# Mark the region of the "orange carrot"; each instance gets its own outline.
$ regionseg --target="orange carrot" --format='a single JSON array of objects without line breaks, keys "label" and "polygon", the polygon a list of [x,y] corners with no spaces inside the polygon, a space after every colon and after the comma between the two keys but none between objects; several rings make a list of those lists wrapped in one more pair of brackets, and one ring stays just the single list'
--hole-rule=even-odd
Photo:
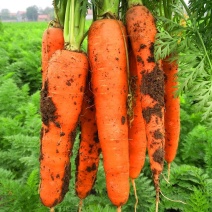
[{"label": "orange carrot", "polygon": [[49,62],[47,76],[44,85],[44,87],[41,92],[41,109],[43,126],[42,124],[41,143],[40,168],[40,177],[41,181],[40,186],[40,197],[43,204],[48,207],[52,207],[61,202],[68,190],[70,170],[70,157],[75,137],[75,128],[78,122],[78,118],[81,111],[81,107],[83,99],[83,95],[88,67],[88,63],[86,55],[82,53],[67,51],[69,50],[57,50],[52,57]]},{"label": "orange carrot", "polygon": [[133,118],[131,123],[129,127],[129,165],[130,163],[129,175],[131,179],[136,179],[139,175],[143,167],[145,161],[146,151],[146,147],[147,145],[145,127],[144,120],[142,115],[141,98],[141,94],[139,85],[138,80],[136,61],[134,54],[133,54],[130,49],[129,54],[129,62],[130,72],[131,84],[131,88],[133,95],[133,106],[132,104],[133,112]]},{"label": "orange carrot", "polygon": [[154,17],[146,7],[141,5],[137,5],[129,8],[126,14],[126,20],[127,30],[135,57],[136,57],[137,65],[138,78],[142,99],[142,112],[144,119],[146,131],[147,139],[147,145],[149,158],[150,162],[150,166],[153,174],[153,179],[156,191],[156,207],[158,207],[160,187],[159,184],[159,177],[163,169],[164,159],[164,79],[162,70],[158,66],[154,58],[154,48],[155,36],[157,32],[155,21]]},{"label": "orange carrot", "polygon": [[41,49],[42,55],[41,61],[42,61],[41,67],[42,65],[42,86],[43,88],[46,77],[48,67],[48,63],[52,55],[55,51],[61,49],[61,51],[64,47],[64,42],[63,31],[61,28],[57,27],[48,27],[44,32],[42,38],[42,45]]},{"label": "orange carrot", "polygon": [[129,196],[129,177],[128,134],[127,111],[127,101],[128,89],[126,65],[127,64],[125,42],[126,31],[123,25],[120,21],[113,19],[102,19],[94,22],[91,26],[88,35],[88,56],[90,61],[92,77],[92,88],[94,95],[94,100],[96,108],[96,115],[99,138],[103,156],[103,162],[106,178],[106,184],[108,196],[112,203],[120,209],[120,206],[126,203]]},{"label": "orange carrot", "polygon": [[96,122],[96,113],[93,94],[91,90],[90,83],[90,78],[87,82],[87,86],[85,92],[82,109],[80,117],[80,125],[81,129],[80,144],[78,154],[76,160],[76,179],[75,188],[77,196],[81,199],[86,198],[89,193],[90,193],[95,181],[98,168],[99,160],[99,155],[101,151],[98,135],[97,127]]},{"label": "orange carrot", "polygon": [[177,87],[178,83],[177,81],[178,65],[176,60],[172,61],[169,61],[171,56],[169,56],[162,60],[162,65],[165,77],[165,159],[168,164],[169,169],[168,176],[169,178],[170,170],[170,166],[171,162],[175,159],[178,147],[179,138],[180,130],[180,100],[178,96],[176,96]]}]

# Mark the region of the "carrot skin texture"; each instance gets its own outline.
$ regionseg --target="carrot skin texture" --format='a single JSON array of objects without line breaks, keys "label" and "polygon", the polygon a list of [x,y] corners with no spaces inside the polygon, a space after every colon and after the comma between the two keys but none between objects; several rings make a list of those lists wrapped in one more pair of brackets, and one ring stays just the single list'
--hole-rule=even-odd
[{"label": "carrot skin texture", "polygon": [[144,165],[145,161],[146,152],[147,144],[146,136],[145,125],[142,113],[141,100],[141,94],[139,85],[138,80],[136,61],[135,57],[131,49],[129,51],[129,61],[131,84],[131,89],[133,93],[133,118],[132,122],[129,127],[129,165],[130,163],[129,170],[129,174],[130,178],[135,179],[138,177]]},{"label": "carrot skin texture", "polygon": [[46,77],[48,67],[48,63],[51,57],[56,50],[60,50],[64,49],[64,42],[63,31],[61,28],[51,27],[49,28],[47,28],[43,33],[42,38],[42,42],[41,53],[42,51],[41,57],[42,65],[41,63],[42,69],[42,86],[43,88],[44,84]]},{"label": "carrot skin texture", "polygon": [[138,77],[139,81],[142,98],[142,112],[146,128],[147,140],[147,146],[150,163],[150,167],[152,171],[153,175],[153,179],[155,186],[157,197],[157,201],[159,201],[158,197],[160,189],[159,184],[159,177],[163,169],[164,159],[164,79],[162,70],[158,66],[154,58],[154,48],[155,36],[157,32],[154,18],[148,9],[144,6],[136,6],[129,8],[126,14],[126,20],[127,30],[134,54],[135,54],[137,62]]},{"label": "carrot skin texture", "polygon": [[103,163],[106,179],[106,184],[108,196],[111,202],[118,207],[126,203],[129,196],[129,179],[128,134],[127,111],[127,102],[128,88],[126,66],[126,53],[124,36],[126,36],[126,31],[122,23],[118,20],[106,19],[95,21],[91,26],[88,35],[88,55],[90,62],[92,78],[92,87],[96,109],[96,115],[99,138],[103,157]]},{"label": "carrot skin texture", "polygon": [[47,76],[44,87],[41,92],[41,103],[42,125],[41,135],[40,158],[40,199],[43,204],[48,207],[53,207],[62,201],[68,190],[70,174],[70,158],[75,137],[75,130],[81,110],[88,66],[88,61],[85,54],[63,50],[57,50],[52,57],[49,62]]},{"label": "carrot skin texture", "polygon": [[98,137],[98,134],[96,122],[96,111],[94,103],[94,99],[93,94],[90,87],[90,80],[87,81],[87,86],[85,91],[80,119],[81,132],[79,149],[78,154],[76,160],[76,168],[77,166],[76,175],[75,190],[77,195],[81,200],[87,197],[91,191],[95,182],[98,169],[99,160],[99,156],[101,152],[101,149]]},{"label": "carrot skin texture", "polygon": [[174,61],[169,61],[170,57],[168,57],[163,60],[162,61],[162,67],[164,72],[165,78],[165,112],[164,116],[165,120],[165,159],[167,163],[170,163],[175,159],[177,152],[179,140],[180,130],[180,100],[178,96],[174,96],[176,95],[178,82],[177,81],[178,65],[176,60]]}]

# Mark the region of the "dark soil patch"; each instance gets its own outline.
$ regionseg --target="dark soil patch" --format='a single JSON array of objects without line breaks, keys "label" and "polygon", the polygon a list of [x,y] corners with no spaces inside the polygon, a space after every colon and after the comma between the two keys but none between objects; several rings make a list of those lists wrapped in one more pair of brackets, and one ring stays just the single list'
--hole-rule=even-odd
[{"label": "dark soil patch", "polygon": [[138,54],[136,58],[137,62],[144,64],[144,62],[142,58],[141,59],[141,55],[140,57]]},{"label": "dark soil patch", "polygon": [[154,161],[160,163],[158,164],[163,164],[164,158],[164,150],[162,148],[158,148],[154,153],[153,155],[153,159]]},{"label": "dark soil patch", "polygon": [[150,73],[146,72],[142,72],[142,78],[141,91],[144,95],[148,95],[153,99],[157,101],[160,106],[164,106],[164,75],[162,71],[162,70],[159,69],[158,65],[156,65],[153,70]]},{"label": "dark soil patch", "polygon": [[73,147],[76,136],[76,128],[75,126],[75,130],[72,131],[69,135],[69,140],[71,143],[71,147]]},{"label": "dark soil patch", "polygon": [[93,163],[92,166],[88,166],[86,169],[87,172],[91,172],[96,170],[97,168],[97,167],[95,163]]},{"label": "dark soil patch", "polygon": [[65,195],[69,190],[70,173],[71,171],[70,163],[68,163],[67,165],[66,163],[64,176],[62,180],[63,180],[63,184],[61,189],[62,191],[61,190],[61,195],[62,199],[63,199]]},{"label": "dark soil patch", "polygon": [[146,45],[144,44],[140,44],[140,46],[138,52],[142,49],[146,48]]},{"label": "dark soil patch", "polygon": [[157,139],[163,139],[164,138],[163,133],[159,130],[161,129],[157,129],[154,133],[154,138]]},{"label": "dark soil patch", "polygon": [[126,120],[125,116],[122,116],[121,121],[122,125],[124,125]]},{"label": "dark soil patch", "polygon": [[98,132],[96,131],[93,136],[93,141],[94,139],[95,143],[99,143],[99,141]]},{"label": "dark soil patch", "polygon": [[151,119],[152,115],[155,115],[159,117],[160,118],[162,118],[162,114],[163,115],[161,110],[161,106],[158,104],[156,104],[153,108],[149,107],[145,108],[147,109],[142,110],[142,113],[144,118],[147,124],[148,123],[149,123]]},{"label": "dark soil patch", "polygon": [[149,48],[150,52],[153,57],[154,54],[154,43],[152,41],[151,44]]},{"label": "dark soil patch", "polygon": [[41,91],[40,109],[41,110],[42,122],[47,126],[49,126],[49,121],[55,122],[55,121],[57,117],[55,114],[56,110],[56,107],[53,101],[52,102],[52,98],[48,96],[48,81],[46,81],[44,85],[44,87]]}]

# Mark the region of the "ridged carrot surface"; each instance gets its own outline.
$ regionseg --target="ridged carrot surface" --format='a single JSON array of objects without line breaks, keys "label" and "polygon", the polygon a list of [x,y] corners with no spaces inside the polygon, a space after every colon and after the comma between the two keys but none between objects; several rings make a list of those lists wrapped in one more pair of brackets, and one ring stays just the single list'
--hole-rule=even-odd
[{"label": "ridged carrot surface", "polygon": [[176,60],[174,61],[169,61],[169,57],[165,58],[167,59],[162,60],[162,65],[165,77],[165,160],[166,160],[168,164],[172,162],[176,156],[177,152],[179,139],[180,131],[180,100],[176,93],[177,92],[178,80],[177,76],[178,72],[178,65]]},{"label": "ridged carrot surface", "polygon": [[80,117],[80,127],[81,131],[79,148],[76,160],[76,177],[75,190],[77,195],[81,200],[87,197],[91,191],[95,182],[98,169],[99,161],[100,157],[101,149],[99,141],[97,128],[96,121],[96,112],[93,93],[92,94],[90,83],[90,76],[87,81],[87,85],[83,101],[82,109]]},{"label": "ridged carrot surface", "polygon": [[40,197],[43,204],[48,207],[53,207],[62,201],[69,188],[70,168],[70,158],[75,137],[75,130],[81,110],[88,68],[88,63],[86,55],[82,53],[68,51],[66,50],[57,50],[52,57],[49,62],[47,76],[41,94],[41,103],[42,125],[41,137],[40,156]]},{"label": "ridged carrot surface", "polygon": [[133,117],[131,122],[129,126],[129,165],[130,163],[129,175],[131,179],[136,179],[139,175],[144,165],[145,161],[146,154],[147,148],[147,143],[145,125],[142,113],[141,98],[141,94],[138,79],[138,77],[136,61],[135,57],[131,49],[129,49],[129,61],[131,89],[133,94],[133,101],[132,105],[133,113]]},{"label": "ridged carrot surface", "polygon": [[126,50],[125,46],[126,32],[124,26],[120,21],[112,19],[102,19],[94,22],[91,26],[88,35],[88,55],[91,67],[92,81],[92,88],[94,95],[94,100],[96,108],[96,115],[99,138],[103,156],[103,163],[105,172],[107,192],[108,196],[112,203],[118,207],[126,203],[129,196],[129,161],[128,134],[127,111],[127,103],[128,87],[126,66],[127,62]]},{"label": "ridged carrot surface", "polygon": [[157,195],[156,200],[157,205],[159,201],[159,194],[160,190],[159,181],[159,176],[163,170],[164,158],[164,142],[165,138],[164,133],[164,79],[163,72],[155,61],[154,56],[154,46],[155,38],[157,31],[154,17],[146,7],[141,5],[134,6],[129,8],[126,14],[126,20],[127,30],[132,47],[134,53],[136,58],[139,83],[142,99],[142,112],[144,119],[146,128],[148,153],[150,162],[150,166],[153,174],[153,178]]}]

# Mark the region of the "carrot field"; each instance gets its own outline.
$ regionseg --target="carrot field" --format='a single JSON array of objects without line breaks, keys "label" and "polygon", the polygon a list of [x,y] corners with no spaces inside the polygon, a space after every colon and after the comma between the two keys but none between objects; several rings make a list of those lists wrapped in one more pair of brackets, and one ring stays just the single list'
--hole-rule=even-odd
[{"label": "carrot field", "polygon": [[[74,110],[82,110],[84,115],[89,108],[90,113],[84,116],[81,115],[75,127],[75,134],[71,134],[73,141],[72,153],[67,158],[70,169],[66,170],[70,176],[69,184],[64,195],[58,204],[52,203],[55,212],[73,212],[81,210],[85,212],[114,212],[118,209],[114,205],[120,200],[110,198],[109,191],[107,173],[103,167],[111,163],[116,164],[115,154],[109,155],[113,151],[107,149],[107,142],[102,151],[100,146],[95,146],[99,139],[110,141],[114,134],[101,123],[113,118],[119,112],[124,114],[120,120],[120,127],[123,131],[128,129],[126,118],[128,110],[118,106],[123,102],[127,102],[127,92],[121,101],[110,99],[113,93],[108,96],[98,92],[102,87],[98,80],[104,81],[110,90],[113,86],[118,90],[117,84],[124,87],[122,95],[128,88],[135,99],[137,95],[143,98],[143,102],[137,99],[139,105],[143,105],[154,98],[158,100],[155,104],[161,104],[158,117],[165,115],[173,117],[175,113],[179,115],[179,120],[175,120],[174,136],[179,138],[175,147],[176,151],[173,155],[165,155],[164,164],[160,163],[158,170],[159,175],[153,177],[156,171],[152,173],[151,158],[145,151],[142,164],[132,164],[132,170],[138,165],[141,170],[136,174],[131,173],[129,180],[129,196],[125,203],[120,203],[122,212],[130,212],[135,211],[135,204],[138,212],[151,212],[156,211],[156,195],[159,200],[159,212],[207,212],[212,211],[212,118],[212,91],[211,87],[212,57],[210,32],[211,17],[206,20],[207,15],[202,13],[194,14],[194,9],[199,8],[195,1],[191,1],[190,8],[185,8],[188,16],[184,17],[185,10],[181,10],[183,3],[179,1],[179,7],[172,10],[176,15],[175,19],[170,19],[168,11],[164,11],[164,15],[158,14],[153,4],[161,1],[143,1],[156,18],[156,26],[150,25],[156,35],[155,47],[152,47],[152,40],[147,49],[134,43],[130,43],[130,51],[135,51],[136,59],[130,58],[129,67],[133,66],[130,62],[138,60],[137,69],[143,70],[141,80],[136,72],[122,73],[117,70],[124,70],[124,65],[118,68],[120,58],[116,54],[113,62],[116,66],[117,79],[105,81],[105,76],[110,74],[105,71],[98,75],[98,71],[110,62],[103,60],[107,57],[112,58],[104,49],[108,50],[105,45],[109,35],[103,34],[97,38],[102,48],[98,49],[88,42],[93,42],[98,29],[98,35],[105,31],[98,27],[104,25],[102,20],[84,36],[80,50],[90,59],[89,63],[90,67],[87,80],[79,89],[81,93],[83,87],[86,98],[80,107],[74,106]],[[44,32],[49,26],[47,22],[14,22],[12,23],[0,23],[0,184],[0,212],[43,212],[51,210],[43,204],[40,197],[41,169],[41,160],[45,166],[42,151],[46,150],[41,144],[43,137],[42,127],[46,129],[46,134],[50,131],[48,125],[51,121],[45,126],[44,108],[43,104],[48,104],[42,98],[60,83],[59,77],[55,77],[58,81],[50,81],[57,65],[55,58],[48,67],[52,74],[46,78],[42,76],[42,37]],[[179,86],[177,102],[173,111],[163,111],[164,106],[171,97],[165,96],[158,89],[159,80],[164,80],[162,70],[157,62],[173,55],[178,64],[173,71],[179,71],[178,82],[173,86]],[[84,168],[78,164],[86,159],[80,158],[80,152],[85,147],[94,153],[88,160],[98,157],[87,170],[90,175],[85,181],[96,176],[91,189],[87,192],[79,191],[81,184],[76,184],[79,170]],[[155,130],[154,135],[166,139],[158,129],[159,123],[156,112],[152,112],[156,118],[149,118],[148,114],[157,107],[154,105],[148,113],[148,106],[142,111],[137,108],[131,109],[136,114],[143,114],[144,120],[129,119],[132,123],[143,122],[147,125],[154,121],[158,124],[156,128],[149,128],[147,139],[151,140],[152,130]],[[121,44],[126,41],[118,38],[119,34],[124,35],[123,31],[114,33],[116,29],[121,27],[115,20],[115,24],[110,32]],[[155,62],[154,68],[145,65],[141,58],[142,51],[150,62]],[[93,128],[83,131],[87,120],[92,120]],[[149,94],[150,98],[144,95],[148,94],[146,88],[142,87],[142,79],[144,79],[144,84],[152,87],[149,92],[154,92]],[[92,21],[85,20],[85,31],[91,29]],[[156,73],[162,78],[150,82],[150,77]],[[106,104],[93,99],[99,95],[103,99],[107,99]],[[109,105],[113,105],[114,110],[109,113],[104,109]],[[139,139],[140,134],[134,138],[135,129],[131,131],[130,139]],[[127,54],[125,49],[121,50],[117,46],[117,52],[123,55]],[[65,91],[69,92],[70,85],[73,81],[67,81]],[[129,25],[127,32],[135,33],[136,29]],[[94,143],[86,144],[85,140],[92,136]],[[105,164],[105,154],[114,159]],[[97,137],[97,129],[100,125],[104,130]],[[135,191],[132,182],[135,183],[138,201],[136,206]],[[119,42],[109,40],[114,43],[108,47],[119,45]],[[172,76],[165,73],[165,80]],[[69,64],[66,64],[57,70],[64,69]],[[135,155],[131,155],[131,160],[136,160]],[[159,185],[154,184],[159,176]],[[132,81],[126,81],[130,74]],[[59,130],[60,136],[64,137],[63,132]],[[119,76],[126,80],[123,84]],[[83,204],[78,196],[83,196]],[[62,102],[58,102],[57,108],[61,106]],[[57,131],[56,121],[52,119]],[[129,83],[133,87],[128,87],[125,83]],[[135,154],[135,147],[130,154]],[[130,107],[128,102],[124,107]],[[60,189],[54,186],[55,191]],[[116,130],[119,126],[114,124]],[[104,143],[99,142],[103,148]],[[156,187],[159,192],[154,192]],[[91,90],[91,86],[97,89]],[[106,92],[106,86],[102,91]],[[142,148],[148,148],[144,144]],[[163,148],[169,149],[169,145]],[[113,173],[111,178],[115,180]],[[83,138],[85,143],[80,142]]]}]

